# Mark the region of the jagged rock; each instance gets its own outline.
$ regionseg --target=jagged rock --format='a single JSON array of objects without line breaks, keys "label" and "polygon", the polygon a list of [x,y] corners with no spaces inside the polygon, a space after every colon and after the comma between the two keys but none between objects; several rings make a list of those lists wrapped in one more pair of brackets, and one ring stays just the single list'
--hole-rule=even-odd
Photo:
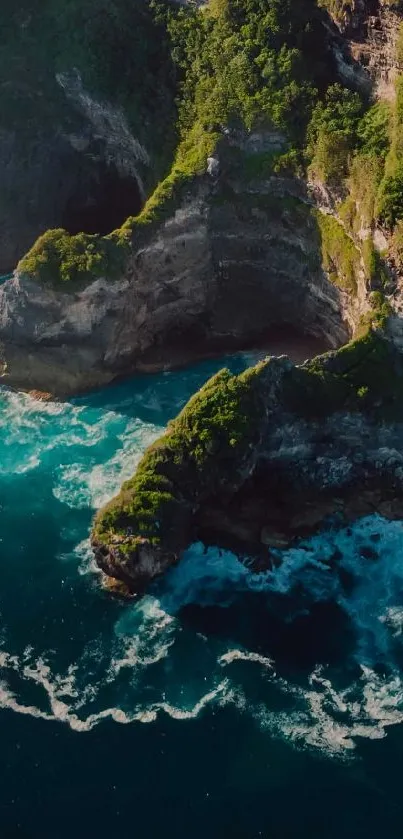
[{"label": "jagged rock", "polygon": [[397,45],[402,19],[399,3],[391,3],[387,0],[351,0],[347,2],[337,0],[337,3],[324,3],[332,16],[337,29],[343,37],[333,42],[333,47],[340,74],[345,82],[367,91],[371,88],[377,97],[385,99],[395,99],[395,83],[398,72],[401,68],[401,60],[397,50]]}]

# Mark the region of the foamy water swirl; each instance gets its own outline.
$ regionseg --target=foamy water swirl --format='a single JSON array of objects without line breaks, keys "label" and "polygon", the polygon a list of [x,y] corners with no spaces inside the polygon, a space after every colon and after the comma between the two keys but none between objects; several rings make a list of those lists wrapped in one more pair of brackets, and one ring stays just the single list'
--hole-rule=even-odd
[{"label": "foamy water swirl", "polygon": [[[234,706],[240,714],[252,716],[264,732],[340,757],[350,756],[360,738],[384,738],[389,727],[403,722],[402,646],[403,604],[403,525],[373,516],[339,532],[324,533],[283,554],[280,568],[257,576],[229,553],[192,545],[182,561],[147,597],[127,603],[112,601],[101,589],[88,541],[92,513],[119,489],[120,482],[131,474],[141,454],[197,386],[213,371],[211,364],[192,371],[141,379],[72,403],[40,403],[24,395],[0,392],[0,510],[1,514],[0,619],[0,707],[44,720],[57,720],[75,731],[87,732],[109,718],[120,724],[151,723],[164,713],[180,721],[198,717],[208,707]],[[287,633],[295,621],[305,620],[314,606],[335,603],[347,638],[346,649],[333,659],[322,650],[315,662],[298,664]],[[251,630],[254,605],[276,616],[277,637],[264,637]],[[375,557],[370,561],[362,548],[371,544]],[[337,550],[340,574],[329,561]]]}]

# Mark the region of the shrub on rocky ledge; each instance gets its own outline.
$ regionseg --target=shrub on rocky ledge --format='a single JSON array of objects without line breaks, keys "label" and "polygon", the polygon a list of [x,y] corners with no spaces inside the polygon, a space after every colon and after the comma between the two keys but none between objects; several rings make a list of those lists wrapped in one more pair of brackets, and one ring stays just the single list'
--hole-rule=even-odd
[{"label": "shrub on rocky ledge", "polygon": [[47,285],[64,286],[69,290],[71,285],[86,284],[100,277],[112,279],[122,274],[125,258],[129,250],[129,237],[123,229],[104,237],[82,233],[72,236],[62,229],[48,230],[39,238],[29,252],[20,262],[17,270]]},{"label": "shrub on rocky ledge", "polygon": [[237,376],[224,369],[211,379],[190,400],[178,417],[170,423],[166,433],[147,450],[133,478],[123,484],[121,491],[96,517],[93,536],[97,543],[108,543],[113,535],[123,540],[121,547],[125,552],[131,549],[138,538],[147,538],[157,545],[163,536],[164,542],[170,542],[170,536],[183,518],[186,508],[197,506],[205,493],[223,492],[235,482],[242,465],[250,458],[259,442],[262,420],[265,415],[264,390],[260,384],[271,361],[265,361]]}]

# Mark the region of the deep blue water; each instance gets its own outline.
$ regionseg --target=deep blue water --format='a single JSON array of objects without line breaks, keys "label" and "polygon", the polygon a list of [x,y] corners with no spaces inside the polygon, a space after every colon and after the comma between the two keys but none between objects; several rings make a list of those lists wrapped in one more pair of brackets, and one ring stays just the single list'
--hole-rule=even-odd
[{"label": "deep blue water", "polygon": [[[1,747],[0,838],[118,837],[185,839],[231,839],[401,836],[401,778],[403,747],[403,525],[371,517],[344,531],[327,533],[285,553],[279,570],[255,575],[231,555],[193,545],[181,563],[141,600],[121,603],[104,592],[87,543],[92,515],[132,472],[142,452],[200,384],[223,363],[204,363],[190,370],[136,379],[64,404],[37,402],[28,396],[0,390],[0,741]],[[325,562],[339,549],[339,575]],[[242,369],[250,359],[242,355],[230,361],[233,369]],[[364,545],[375,550],[373,560],[361,555]]]}]

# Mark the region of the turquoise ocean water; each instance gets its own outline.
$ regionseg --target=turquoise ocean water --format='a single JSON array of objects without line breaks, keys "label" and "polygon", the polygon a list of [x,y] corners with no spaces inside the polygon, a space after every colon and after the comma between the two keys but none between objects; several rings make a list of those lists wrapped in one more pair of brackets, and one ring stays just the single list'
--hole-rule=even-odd
[{"label": "turquoise ocean water", "polygon": [[[138,378],[66,403],[41,403],[28,396],[0,390],[0,838],[129,837],[136,839],[223,839],[401,836],[401,776],[403,745],[403,524],[371,517],[344,531],[325,533],[284,554],[280,569],[256,576],[229,553],[193,545],[181,563],[141,599],[122,603],[103,592],[88,543],[92,515],[133,471],[142,452],[199,386],[224,363],[221,358],[183,371]],[[244,369],[251,357],[240,355],[229,362],[233,370]],[[339,550],[339,573],[326,562]]]}]

